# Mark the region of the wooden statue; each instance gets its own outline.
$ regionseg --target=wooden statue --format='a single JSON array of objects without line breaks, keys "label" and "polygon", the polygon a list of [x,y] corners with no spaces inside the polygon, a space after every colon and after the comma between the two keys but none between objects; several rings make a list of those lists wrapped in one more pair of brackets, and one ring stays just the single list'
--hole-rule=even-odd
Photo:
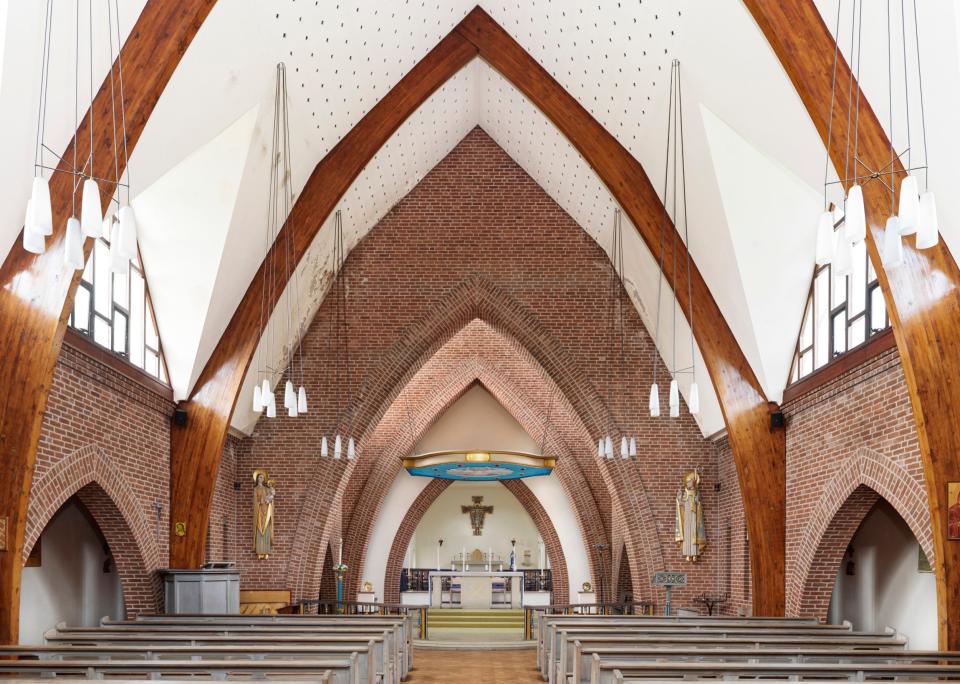
[{"label": "wooden statue", "polygon": [[272,551],[275,487],[264,469],[258,469],[253,472],[254,484],[254,551],[259,559],[267,559]]},{"label": "wooden statue", "polygon": [[685,560],[695,562],[702,553],[707,542],[699,487],[701,482],[699,473],[694,471],[686,474],[683,480],[683,488],[678,491],[676,501],[675,539]]}]

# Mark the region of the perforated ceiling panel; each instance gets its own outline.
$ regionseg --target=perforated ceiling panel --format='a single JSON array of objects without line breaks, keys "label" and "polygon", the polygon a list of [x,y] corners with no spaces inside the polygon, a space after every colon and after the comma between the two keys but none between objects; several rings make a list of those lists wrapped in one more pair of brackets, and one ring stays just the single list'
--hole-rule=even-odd
[{"label": "perforated ceiling panel", "polygon": [[[774,280],[784,299],[803,301],[811,266],[815,220],[809,222],[809,254],[775,243],[762,260],[749,258],[753,224],[775,231],[783,228],[746,213],[743,226],[731,227],[722,185],[718,184],[699,105],[705,106],[753,148],[815,188],[823,171],[819,140],[789,82],[748,13],[739,2],[694,3],[689,0],[604,0],[587,3],[570,0],[486,2],[482,6],[639,160],[653,180],[662,175],[669,66],[675,56],[684,63],[691,253],[770,399],[780,398],[799,321],[792,320],[792,306],[773,307],[744,284]],[[178,334],[182,324],[174,314],[158,320],[166,348],[183,343],[176,394],[185,395],[214,348],[262,258],[262,239],[274,65],[283,59],[289,73],[295,191],[299,193],[316,163],[474,6],[472,1],[323,2],[304,0],[235,0],[217,3],[168,86],[138,146],[132,169],[141,183],[152,183],[254,108],[260,111],[229,223],[219,253],[156,252],[144,255],[155,303],[166,296],[172,305],[185,295],[180,284],[150,278],[150,261],[177,259],[181,268],[212,271],[200,338]],[[439,92],[377,156],[342,202],[347,241],[351,246],[474,125],[480,124],[607,250],[613,201],[576,153],[528,102],[485,65],[475,63]],[[644,320],[651,323],[658,273],[631,228],[627,269],[628,285]],[[326,286],[324,274],[329,272],[331,231],[325,227],[303,265],[301,318],[311,315]],[[154,232],[153,244],[162,245],[165,228],[161,221],[143,229]],[[243,402],[234,425],[248,428],[253,416],[242,414]],[[785,187],[783,206],[794,207],[796,191]],[[719,420],[704,416],[704,431],[720,427]],[[776,321],[776,325],[754,326],[756,320]],[[189,127],[183,124],[184,112],[191,112]]]},{"label": "perforated ceiling panel", "polygon": [[[350,251],[367,232],[437,164],[445,157],[476,124],[479,116],[475,84],[480,63],[474,60],[428,99],[401,127],[374,157],[351,187],[338,206],[342,213],[345,248]],[[286,290],[269,323],[280,344],[270,344],[268,335],[257,349],[257,360],[269,350],[268,367],[282,367],[296,341],[297,331],[308,327],[331,284],[333,268],[333,216],[330,216],[302,261],[293,287]],[[240,429],[251,430],[258,416],[249,409],[250,402],[240,401],[233,418],[233,424]],[[257,366],[256,362],[244,382],[243,398],[251,397]],[[288,328],[287,298],[299,290],[300,305],[290,302],[294,324]]]}]

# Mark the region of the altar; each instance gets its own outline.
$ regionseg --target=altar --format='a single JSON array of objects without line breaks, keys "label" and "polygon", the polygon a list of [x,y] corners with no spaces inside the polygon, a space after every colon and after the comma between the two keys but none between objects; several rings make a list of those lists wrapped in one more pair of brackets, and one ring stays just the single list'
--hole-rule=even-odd
[{"label": "altar", "polygon": [[[429,572],[430,594],[430,606],[435,608],[446,607],[459,607],[467,609],[515,608],[522,607],[524,575],[518,571],[465,571],[446,570]],[[450,578],[449,589],[444,589],[444,578]]]}]

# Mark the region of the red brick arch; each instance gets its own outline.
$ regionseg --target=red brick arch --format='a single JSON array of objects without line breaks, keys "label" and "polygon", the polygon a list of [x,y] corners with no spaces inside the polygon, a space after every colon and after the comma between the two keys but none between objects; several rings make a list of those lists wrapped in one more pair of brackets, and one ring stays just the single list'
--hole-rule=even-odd
[{"label": "red brick arch", "polygon": [[[569,583],[566,561],[556,529],[540,502],[523,482],[519,480],[501,482],[517,499],[531,518],[544,542],[545,548],[552,567],[554,601],[558,603],[567,603]],[[386,566],[384,597],[384,602],[400,602],[399,579],[404,557],[414,533],[425,513],[440,494],[452,483],[448,480],[434,479],[420,493],[404,516],[391,547]]]},{"label": "red brick arch", "polygon": [[860,448],[838,471],[831,483],[823,492],[810,517],[790,572],[787,598],[788,614],[825,618],[840,562],[849,543],[864,518],[880,496],[892,505],[903,518],[933,564],[934,560],[927,498],[920,484],[901,466],[870,449]]},{"label": "red brick arch", "polygon": [[34,481],[27,518],[23,561],[48,523],[70,497],[76,495],[91,514],[110,548],[121,582],[127,615],[135,615],[141,612],[155,612],[160,608],[161,588],[157,571],[166,565],[150,523],[144,515],[135,492],[119,469],[99,446],[91,444],[76,451],[60,461]]}]

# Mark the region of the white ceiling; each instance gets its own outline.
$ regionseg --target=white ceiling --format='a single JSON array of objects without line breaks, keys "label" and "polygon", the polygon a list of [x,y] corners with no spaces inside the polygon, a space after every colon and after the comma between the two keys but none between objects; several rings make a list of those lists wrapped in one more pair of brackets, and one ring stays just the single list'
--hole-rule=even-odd
[{"label": "white ceiling", "polygon": [[[814,227],[823,180],[824,148],[793,88],[749,13],[738,0],[616,2],[605,0],[589,5],[571,0],[483,3],[483,7],[641,162],[657,188],[662,182],[670,60],[682,60],[691,253],[770,400],[779,400],[785,385],[812,268]],[[313,167],[360,118],[473,7],[474,1],[313,3],[294,0],[218,2],[172,77],[130,161],[136,206],[141,226],[143,256],[176,397],[187,396],[263,258],[267,168],[275,63],[284,60],[289,73],[294,188],[299,192]],[[347,246],[351,247],[477,124],[481,126],[605,249],[609,249],[614,201],[568,142],[519,92],[477,59],[429,99],[373,159],[341,202]],[[32,142],[36,103],[21,93],[37,91],[42,13],[33,3],[13,3],[10,8],[5,55],[17,54],[16,68],[5,58],[0,75],[0,142],[8,152],[0,163],[4,190],[12,201],[0,203],[4,248],[16,237],[29,188]],[[958,94],[957,18],[948,3],[924,3],[920,28],[930,41],[924,74],[930,144],[943,159],[960,141],[949,137]],[[326,290],[332,258],[332,230],[326,225],[301,264],[295,293],[301,319],[309,320]],[[656,308],[657,269],[650,254],[632,229],[626,231],[627,287],[643,320],[652,331]],[[932,175],[948,243],[957,239],[950,219],[960,208],[950,191],[947,169]],[[697,352],[703,411],[698,422],[706,435],[724,426]],[[273,356],[282,358],[298,327],[287,333],[285,302],[280,302]],[[233,420],[236,428],[249,431],[257,417],[248,409],[251,377]],[[74,124],[71,110],[48,137],[57,150],[65,145]],[[689,330],[684,323],[677,329],[677,366],[689,365]],[[671,296],[664,288],[660,328],[670,330]],[[127,30],[144,2],[123,2]],[[674,340],[661,333],[660,351],[672,362]],[[816,0],[831,18],[837,0]],[[60,92],[73,73],[63,64]],[[866,92],[879,87],[864,74]]]}]

